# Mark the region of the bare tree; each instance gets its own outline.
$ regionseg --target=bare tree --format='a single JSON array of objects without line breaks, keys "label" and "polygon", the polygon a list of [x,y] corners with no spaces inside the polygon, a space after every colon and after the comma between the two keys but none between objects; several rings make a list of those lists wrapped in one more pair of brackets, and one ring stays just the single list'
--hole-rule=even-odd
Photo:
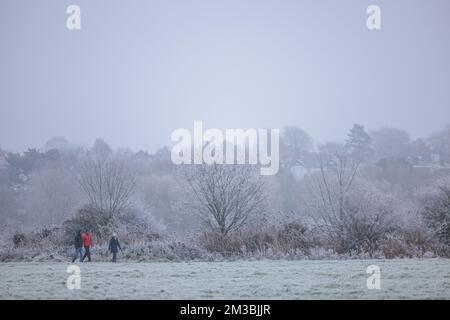
[{"label": "bare tree", "polygon": [[426,188],[424,194],[419,197],[422,203],[421,213],[425,222],[428,226],[435,234],[441,243],[447,246],[450,246],[450,176],[444,176],[433,182],[432,186]]},{"label": "bare tree", "polygon": [[328,218],[323,220],[342,220],[345,213],[344,201],[353,183],[359,167],[359,163],[352,158],[348,148],[339,144],[328,143],[328,144],[321,146],[318,156],[319,158],[319,173],[314,175],[309,175],[308,180],[310,184],[310,189],[321,205],[323,216]]},{"label": "bare tree", "polygon": [[80,177],[79,182],[82,189],[90,201],[89,205],[94,209],[108,216],[113,216],[130,207],[135,186],[135,178],[126,165],[124,160],[117,158],[110,157],[101,161],[96,159],[89,159],[85,161],[80,170]]},{"label": "bare tree", "polygon": [[382,237],[388,229],[387,218],[392,215],[392,207],[390,199],[372,185],[360,180],[356,181],[359,166],[359,162],[352,157],[349,148],[343,145],[335,144],[328,144],[320,148],[320,167],[318,171],[307,176],[307,185],[311,195],[310,208],[314,212],[313,221],[318,229],[324,231],[339,252],[366,252],[372,255],[378,248]]},{"label": "bare tree", "polygon": [[250,216],[263,210],[263,182],[254,167],[242,165],[202,165],[196,166],[190,171],[186,172],[188,182],[198,202],[197,208],[204,220],[211,229],[219,232],[224,235],[237,230],[245,224]]}]

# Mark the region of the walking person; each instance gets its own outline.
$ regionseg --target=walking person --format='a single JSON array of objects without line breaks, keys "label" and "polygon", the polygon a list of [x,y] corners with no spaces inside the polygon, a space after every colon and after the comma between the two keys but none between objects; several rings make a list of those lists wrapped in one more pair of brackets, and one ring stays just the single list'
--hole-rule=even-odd
[{"label": "walking person", "polygon": [[83,241],[82,234],[81,230],[79,231],[78,231],[75,237],[74,243],[75,249],[74,255],[72,261],[73,264],[78,257],[79,257],[81,263],[83,254],[82,250],[83,246]]},{"label": "walking person", "polygon": [[83,244],[85,251],[84,255],[81,261],[83,262],[86,257],[87,257],[89,262],[91,262],[91,258],[90,249],[93,245],[92,233],[91,235],[91,233],[87,231],[82,236],[83,240]]},{"label": "walking person", "polygon": [[112,258],[112,262],[116,263],[117,254],[119,249],[122,251],[119,241],[116,234],[114,232],[111,239],[110,238],[109,246],[109,250],[112,254],[113,256]]}]

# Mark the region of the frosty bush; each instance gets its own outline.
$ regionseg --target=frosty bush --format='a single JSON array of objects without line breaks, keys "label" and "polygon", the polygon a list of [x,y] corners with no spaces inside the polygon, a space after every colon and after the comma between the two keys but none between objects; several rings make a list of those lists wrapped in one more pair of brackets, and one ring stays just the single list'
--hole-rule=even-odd
[{"label": "frosty bush", "polygon": [[27,243],[27,239],[25,235],[26,234],[19,233],[15,233],[13,237],[13,241],[15,248],[25,246]]},{"label": "frosty bush", "polygon": [[64,232],[62,228],[57,226],[51,227],[44,227],[26,234],[15,234],[13,238],[14,245],[17,241],[19,236],[25,241],[25,245],[16,247],[39,248],[50,248],[64,245]]},{"label": "frosty bush", "polygon": [[135,242],[128,244],[123,254],[123,258],[126,259],[141,261],[150,261],[154,260],[161,261],[180,261],[203,260],[209,260],[209,254],[204,250],[193,245],[179,241],[167,240],[158,240],[150,242]]},{"label": "frosty bush", "polygon": [[291,250],[297,250],[299,249],[304,252],[308,252],[312,242],[312,238],[308,231],[307,227],[302,224],[298,222],[292,222],[283,226],[278,232],[278,240],[280,245],[284,250],[285,252]]},{"label": "frosty bush", "polygon": [[113,216],[109,215],[90,207],[84,207],[72,218],[64,222],[65,238],[67,244],[72,244],[73,238],[78,231],[89,231],[99,240],[108,240],[112,233],[116,232],[121,239],[129,242],[147,240],[155,240],[161,237],[151,224],[149,218],[137,208],[130,208]]},{"label": "frosty bush", "polygon": [[202,247],[211,252],[219,253],[225,256],[238,255],[242,253],[242,248],[243,244],[242,239],[232,234],[225,235],[219,232],[205,232],[200,236],[199,241]]},{"label": "frosty bush", "polygon": [[202,234],[199,240],[200,245],[208,251],[222,254],[225,257],[239,256],[244,257],[271,257],[279,255],[285,257],[290,255],[297,256],[300,252],[303,256],[309,254],[309,249],[312,245],[312,238],[308,233],[306,227],[301,224],[296,222],[292,222],[281,226],[269,226],[254,228],[250,228],[225,235],[218,232],[206,232]]},{"label": "frosty bush", "polygon": [[435,242],[431,239],[429,234],[424,230],[417,229],[415,230],[398,230],[394,233],[391,233],[385,236],[380,242],[380,249],[384,257],[388,259],[399,258],[422,258],[427,255],[436,256],[437,254],[437,247]]},{"label": "frosty bush", "polygon": [[[325,206],[320,202],[312,207],[314,229],[323,234],[328,238],[328,244],[339,253],[348,253],[353,252],[357,254],[366,253],[370,255],[376,252],[379,248],[380,242],[386,234],[390,232],[394,225],[394,207],[393,199],[365,181],[359,181],[354,183],[350,189],[346,191],[341,200],[339,195],[335,201],[331,195]],[[333,193],[333,182],[329,181],[327,185]]]},{"label": "frosty bush", "polygon": [[424,220],[428,227],[433,231],[436,236],[444,246],[450,247],[450,178],[446,177],[437,181],[427,190],[426,190],[422,196],[422,208],[421,212]]},{"label": "frosty bush", "polygon": [[97,210],[91,207],[87,207],[80,208],[76,215],[63,223],[65,229],[66,239],[66,243],[72,243],[75,235],[78,231],[89,231],[98,238],[104,238],[112,234],[112,230],[114,229],[115,222],[113,217],[110,215]]}]

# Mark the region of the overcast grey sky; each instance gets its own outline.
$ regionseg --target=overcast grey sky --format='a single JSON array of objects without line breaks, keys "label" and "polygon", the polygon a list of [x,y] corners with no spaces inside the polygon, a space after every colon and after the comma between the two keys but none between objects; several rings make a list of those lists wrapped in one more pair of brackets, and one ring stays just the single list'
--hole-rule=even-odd
[{"label": "overcast grey sky", "polygon": [[[370,0],[289,1],[285,0],[194,0],[122,1],[0,0],[0,148],[20,151],[30,147],[41,147],[51,136],[63,136],[75,142],[91,146],[95,138],[102,137],[114,147],[152,150],[170,142],[170,133],[177,128],[193,129],[193,120],[202,120],[205,128],[279,128],[289,124],[302,127],[318,142],[343,138],[353,123],[361,123],[369,130],[384,126],[404,128],[414,136],[427,135],[450,122],[450,0]],[[366,27],[366,9],[369,4],[378,4],[382,11],[382,31],[369,31]],[[66,7],[70,4],[80,5],[82,14],[82,31],[69,31],[66,27]]]}]

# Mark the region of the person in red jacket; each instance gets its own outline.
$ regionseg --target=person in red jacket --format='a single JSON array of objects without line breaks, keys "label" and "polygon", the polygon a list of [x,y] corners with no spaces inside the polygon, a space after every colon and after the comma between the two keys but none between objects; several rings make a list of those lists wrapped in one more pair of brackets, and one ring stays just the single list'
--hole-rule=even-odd
[{"label": "person in red jacket", "polygon": [[85,252],[83,257],[81,261],[83,262],[86,257],[87,257],[89,262],[91,262],[90,248],[93,246],[93,242],[92,235],[91,233],[87,231],[88,232],[83,233],[82,237],[83,239],[83,245],[85,249]]}]

